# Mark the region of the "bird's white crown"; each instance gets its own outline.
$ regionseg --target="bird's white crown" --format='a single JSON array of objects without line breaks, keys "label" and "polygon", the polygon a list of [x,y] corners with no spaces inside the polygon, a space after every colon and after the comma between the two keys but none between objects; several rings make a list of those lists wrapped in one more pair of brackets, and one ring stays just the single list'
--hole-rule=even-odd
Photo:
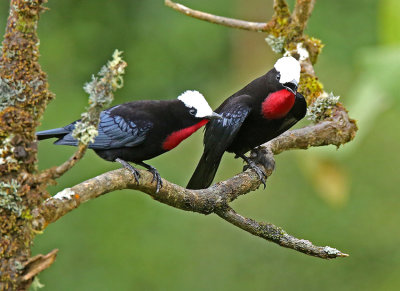
[{"label": "bird's white crown", "polygon": [[212,110],[208,103],[200,92],[193,90],[187,90],[179,96],[178,95],[178,99],[184,103],[186,107],[196,109],[197,113],[196,111],[195,117],[199,118],[209,116],[211,115],[213,111]]},{"label": "bird's white crown", "polygon": [[300,63],[294,58],[290,56],[286,56],[288,57],[283,57],[277,60],[277,61],[274,66],[276,70],[280,73],[280,78],[279,82],[282,84],[293,81],[294,80],[298,83],[299,83],[300,75]]}]

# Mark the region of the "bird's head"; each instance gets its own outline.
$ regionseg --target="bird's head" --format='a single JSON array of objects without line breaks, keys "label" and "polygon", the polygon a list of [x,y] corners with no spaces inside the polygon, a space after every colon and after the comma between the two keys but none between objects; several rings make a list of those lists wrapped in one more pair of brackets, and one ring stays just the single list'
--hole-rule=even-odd
[{"label": "bird's head", "polygon": [[296,94],[297,89],[300,77],[300,63],[294,58],[290,56],[287,57],[283,57],[277,60],[274,66],[277,73],[275,77],[278,82],[286,89],[294,94]]},{"label": "bird's head", "polygon": [[188,111],[190,115],[195,118],[202,119],[219,119],[223,117],[213,111],[206,100],[202,94],[197,91],[187,90],[177,98],[184,104]]}]

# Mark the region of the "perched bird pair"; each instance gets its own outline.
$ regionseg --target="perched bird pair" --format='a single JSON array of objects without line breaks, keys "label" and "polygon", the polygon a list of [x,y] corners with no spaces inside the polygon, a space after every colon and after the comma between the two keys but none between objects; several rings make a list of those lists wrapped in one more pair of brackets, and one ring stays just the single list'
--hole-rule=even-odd
[{"label": "perched bird pair", "polygon": [[[204,97],[198,91],[187,91],[174,100],[160,101],[140,101],[130,102],[115,106],[102,112],[98,129],[99,133],[94,142],[88,146],[105,160],[118,162],[133,172],[135,179],[139,184],[139,172],[127,162],[143,166],[153,174],[153,179],[157,184],[157,193],[162,185],[161,177],[155,168],[143,162],[172,149],[204,125],[206,125],[204,140],[204,152],[196,169],[187,187],[191,189],[199,189],[208,187],[212,182],[222,157],[225,151],[234,153],[245,160],[251,168],[255,170],[265,185],[265,173],[251,160],[245,156],[246,152],[274,138],[288,129],[305,116],[306,110],[306,103],[304,97],[297,91],[300,75],[300,63],[292,57],[283,57],[278,60],[273,69],[250,83],[227,99],[213,112]],[[37,136],[39,140],[54,137],[59,138],[54,144],[75,146],[79,143],[72,136],[75,122],[64,127],[38,132]]]}]

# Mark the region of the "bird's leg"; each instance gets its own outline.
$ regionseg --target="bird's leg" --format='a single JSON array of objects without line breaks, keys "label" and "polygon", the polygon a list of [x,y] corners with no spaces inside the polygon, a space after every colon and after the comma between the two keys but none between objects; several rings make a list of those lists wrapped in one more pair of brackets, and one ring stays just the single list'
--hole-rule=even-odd
[{"label": "bird's leg", "polygon": [[143,162],[136,163],[144,167],[153,174],[153,178],[151,182],[152,182],[156,181],[157,185],[156,186],[156,193],[158,193],[160,189],[163,185],[161,177],[156,168]]},{"label": "bird's leg", "polygon": [[134,176],[137,183],[138,185],[139,183],[140,173],[130,164],[126,161],[121,159],[122,158],[116,158],[115,161],[119,163],[125,168],[132,172],[132,173]]},{"label": "bird's leg", "polygon": [[253,169],[256,173],[263,184],[264,186],[264,190],[266,187],[266,182],[267,174],[264,170],[264,169],[257,166],[255,161],[252,159],[248,157],[247,157],[243,154],[236,154],[236,156],[242,158],[247,164],[248,165],[244,167],[243,170],[247,170],[249,168]]}]

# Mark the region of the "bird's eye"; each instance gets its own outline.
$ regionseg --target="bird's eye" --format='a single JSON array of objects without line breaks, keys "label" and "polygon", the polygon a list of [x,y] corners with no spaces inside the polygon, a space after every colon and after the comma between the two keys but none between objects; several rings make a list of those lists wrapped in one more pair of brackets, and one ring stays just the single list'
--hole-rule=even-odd
[{"label": "bird's eye", "polygon": [[197,111],[197,110],[193,108],[189,110],[189,112],[191,115],[195,115]]},{"label": "bird's eye", "polygon": [[279,72],[278,75],[277,74],[276,78],[279,82],[281,76]]}]

